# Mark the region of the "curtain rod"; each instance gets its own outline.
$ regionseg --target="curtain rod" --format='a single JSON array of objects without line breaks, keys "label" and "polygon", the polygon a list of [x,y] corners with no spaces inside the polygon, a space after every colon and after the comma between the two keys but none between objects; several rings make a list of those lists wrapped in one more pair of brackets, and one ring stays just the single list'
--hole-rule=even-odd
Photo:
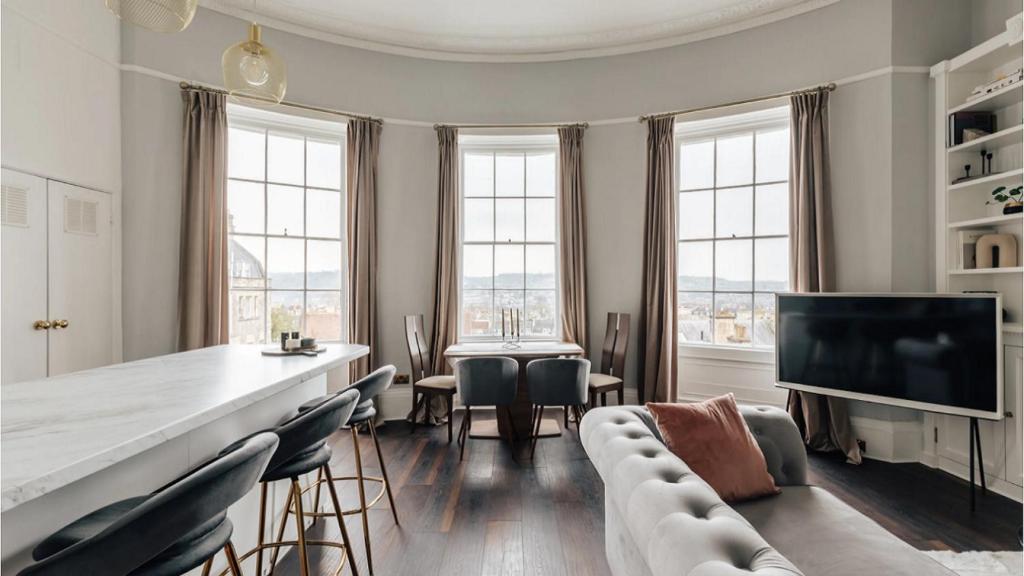
[{"label": "curtain rod", "polygon": [[[369,116],[356,114],[333,109],[320,107],[287,101],[282,101],[276,104],[288,107],[340,116],[354,119],[365,120],[377,123],[382,123],[382,119]],[[183,81],[178,84],[182,90],[191,91],[203,91],[216,93],[230,95],[228,91],[221,89],[189,83]],[[265,102],[275,104],[274,100],[257,97],[246,96],[246,98]]]},{"label": "curtain rod", "polygon": [[589,128],[588,122],[579,122],[577,123],[518,123],[496,124],[450,124],[440,123],[433,126],[435,130],[444,127],[475,129],[512,128],[551,128],[576,127]]},{"label": "curtain rod", "polygon": [[771,100],[803,94],[816,92],[820,90],[824,90],[830,92],[835,90],[837,86],[834,82],[829,84],[806,89],[797,90],[731,102],[689,109],[678,110],[652,114],[643,115],[638,118],[638,122],[643,122],[649,119],[676,116],[730,107]]}]

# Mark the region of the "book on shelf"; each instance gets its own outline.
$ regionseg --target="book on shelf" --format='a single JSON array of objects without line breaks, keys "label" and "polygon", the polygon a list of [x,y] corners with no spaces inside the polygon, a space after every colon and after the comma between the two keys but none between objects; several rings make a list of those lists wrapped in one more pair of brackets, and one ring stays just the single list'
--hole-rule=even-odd
[{"label": "book on shelf", "polygon": [[964,135],[965,131],[969,130],[975,133],[981,132],[985,134],[991,134],[996,132],[996,120],[995,115],[990,112],[980,112],[968,111],[955,113],[948,115],[948,132],[947,147],[952,147],[960,144],[964,142]]},{"label": "book on shelf", "polygon": [[976,251],[976,245],[979,238],[987,234],[991,234],[997,232],[992,228],[973,228],[958,231],[957,253],[958,257],[957,265],[959,270],[968,270],[977,268]]}]

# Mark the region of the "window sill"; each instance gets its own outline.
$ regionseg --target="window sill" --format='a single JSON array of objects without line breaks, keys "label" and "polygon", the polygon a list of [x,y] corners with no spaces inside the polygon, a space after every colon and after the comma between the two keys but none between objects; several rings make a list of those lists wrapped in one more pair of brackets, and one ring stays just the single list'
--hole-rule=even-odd
[{"label": "window sill", "polygon": [[774,349],[756,349],[744,347],[732,346],[689,344],[679,344],[678,349],[678,356],[683,359],[689,358],[735,362],[764,365],[774,365]]}]

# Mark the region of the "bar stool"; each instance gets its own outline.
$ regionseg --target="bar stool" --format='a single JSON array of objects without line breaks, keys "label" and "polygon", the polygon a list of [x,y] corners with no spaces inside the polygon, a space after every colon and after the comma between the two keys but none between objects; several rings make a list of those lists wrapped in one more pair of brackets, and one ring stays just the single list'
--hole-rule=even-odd
[{"label": "bar stool", "polygon": [[506,357],[475,357],[460,360],[455,366],[455,375],[460,396],[465,409],[465,414],[459,431],[458,440],[460,448],[460,460],[463,460],[464,449],[472,423],[472,406],[496,406],[498,418],[506,417],[509,430],[514,434],[510,441],[515,441],[516,433],[509,409],[516,396],[518,382],[519,364],[515,359]]},{"label": "bar stool", "polygon": [[[272,430],[280,439],[280,443],[260,480],[260,492],[259,529],[257,546],[240,557],[241,562],[256,554],[256,574],[261,575],[263,570],[264,549],[272,549],[270,567],[275,566],[280,548],[292,546],[297,548],[301,576],[309,576],[307,545],[322,546],[344,549],[343,559],[334,574],[340,574],[347,559],[353,575],[358,574],[338,497],[332,482],[327,483],[334,511],[331,515],[336,518],[342,538],[341,542],[306,539],[302,498],[303,491],[298,478],[315,470],[332,480],[329,464],[332,452],[326,440],[355,410],[360,396],[357,390],[348,390],[341,393],[322,397],[306,403],[297,414]],[[269,483],[286,479],[290,481],[290,488],[284,511],[274,542],[265,542],[267,497]],[[293,511],[298,519],[296,526],[297,539],[293,541],[283,539],[289,516]]]},{"label": "bar stool", "polygon": [[[392,385],[396,371],[394,365],[386,365],[378,369],[346,388],[342,394],[352,391],[358,391],[360,400],[354,411],[344,424],[349,428],[352,437],[356,467],[356,476],[332,476],[328,465],[318,475],[315,484],[307,487],[307,491],[315,487],[313,512],[296,512],[315,519],[329,514],[314,511],[319,501],[321,484],[327,484],[333,493],[333,482],[356,481],[360,504],[358,508],[342,511],[343,515],[361,514],[368,571],[373,575],[373,569],[368,517],[368,510],[380,501],[386,493],[396,526],[400,524],[379,441],[373,424],[377,413],[373,400]],[[363,463],[359,443],[358,427],[364,424],[368,429],[374,445],[381,471],[382,477],[366,476],[363,472]],[[368,503],[366,493],[365,482],[377,482],[381,484],[381,490]],[[306,404],[299,411],[306,409]]]},{"label": "bar stool", "polygon": [[250,491],[266,468],[278,444],[278,438],[272,433],[260,433],[151,494],[119,501],[95,511],[71,523],[47,538],[34,549],[32,555],[38,562],[21,572],[21,576],[50,575],[178,575],[203,565],[207,574],[217,552],[223,551],[233,576],[243,576],[231,538],[233,526],[226,514],[227,508]]},{"label": "bar stool", "polygon": [[531,433],[532,437],[530,455],[533,458],[545,407],[552,406],[564,407],[566,411],[571,410],[574,414],[578,432],[580,423],[588,401],[588,380],[591,364],[589,360],[574,358],[551,358],[534,360],[527,364],[527,383],[533,408]]}]

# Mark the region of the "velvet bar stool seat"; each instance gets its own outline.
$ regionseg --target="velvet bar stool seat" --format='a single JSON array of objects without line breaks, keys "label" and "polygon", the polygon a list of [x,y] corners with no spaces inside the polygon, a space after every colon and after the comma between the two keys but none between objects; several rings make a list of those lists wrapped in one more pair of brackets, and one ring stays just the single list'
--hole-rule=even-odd
[{"label": "velvet bar stool seat", "polygon": [[153,493],[116,502],[78,519],[47,538],[33,550],[33,558],[39,562],[20,572],[21,576],[125,575],[136,576],[177,576],[200,566],[208,573],[214,557],[219,551],[225,552],[230,572],[235,576],[242,576],[240,562],[231,541],[233,526],[226,514],[227,508],[250,491],[264,472],[279,442],[274,433],[259,433]]},{"label": "velvet bar stool seat", "polygon": [[[350,390],[344,392],[319,398],[307,403],[293,416],[272,430],[280,439],[280,443],[260,481],[260,503],[257,546],[243,555],[241,561],[256,555],[256,574],[263,574],[264,550],[271,549],[270,566],[276,565],[279,552],[282,547],[295,547],[297,551],[301,576],[310,576],[307,546],[337,547],[343,551],[342,559],[334,574],[339,575],[347,562],[353,575],[357,572],[339,500],[332,482],[327,482],[333,507],[332,515],[336,520],[341,534],[342,542],[308,539],[304,522],[296,522],[296,540],[283,540],[290,515],[294,513],[298,518],[304,517],[302,496],[304,491],[299,482],[299,477],[314,471],[332,480],[329,464],[332,453],[326,439],[349,418],[356,408],[360,397],[358,391]],[[286,479],[290,484],[285,507],[274,541],[265,542],[268,490],[270,483]]]},{"label": "velvet bar stool seat", "polygon": [[494,406],[497,410],[497,416],[507,418],[508,428],[513,431],[513,437],[508,440],[514,442],[518,435],[508,407],[515,401],[518,383],[519,365],[515,359],[506,357],[476,357],[461,359],[455,366],[455,375],[458,389],[465,411],[459,433],[460,461],[464,455],[464,450],[472,423],[472,407],[477,406]]},{"label": "velvet bar stool seat", "polygon": [[590,371],[590,360],[575,358],[536,359],[527,364],[527,384],[533,406],[531,436],[531,459],[534,454],[545,407],[562,407],[573,412],[577,426],[577,431],[588,401],[588,378]]},{"label": "velvet bar stool seat", "polygon": [[602,406],[607,406],[607,395],[612,392],[617,392],[618,405],[624,404],[624,387],[623,378],[630,331],[630,315],[626,313],[608,313],[606,334],[602,349],[602,354],[599,372],[591,374],[589,378],[589,389],[590,407],[595,407],[599,396]]},{"label": "velvet bar stool seat", "polygon": [[[358,391],[360,400],[353,413],[341,424],[348,427],[352,438],[357,473],[353,476],[332,476],[328,466],[324,466],[324,473],[318,474],[317,481],[308,490],[315,487],[314,508],[318,507],[321,484],[327,484],[333,492],[333,482],[355,481],[357,487],[360,503],[358,508],[342,511],[342,515],[360,514],[361,516],[368,571],[373,575],[373,567],[368,517],[368,510],[387,495],[394,521],[399,524],[396,507],[381,448],[374,426],[374,420],[377,414],[373,401],[392,385],[396,371],[394,365],[388,365],[378,369],[346,388],[342,393]],[[363,471],[363,462],[359,442],[359,426],[365,426],[368,430],[374,445],[381,471],[381,477],[366,476]],[[380,492],[368,500],[366,492],[365,482],[375,482],[381,485]],[[328,515],[315,510],[302,513],[304,517],[318,518]],[[309,407],[305,404],[300,411]]]},{"label": "velvet bar stool seat", "polygon": [[404,320],[413,381],[412,398],[412,409],[407,417],[411,424],[410,431],[414,433],[417,423],[415,418],[422,407],[424,424],[429,424],[430,401],[436,397],[442,397],[445,401],[447,420],[448,442],[451,443],[453,436],[453,406],[456,387],[454,375],[433,375],[431,353],[424,334],[422,315],[407,315]]}]

